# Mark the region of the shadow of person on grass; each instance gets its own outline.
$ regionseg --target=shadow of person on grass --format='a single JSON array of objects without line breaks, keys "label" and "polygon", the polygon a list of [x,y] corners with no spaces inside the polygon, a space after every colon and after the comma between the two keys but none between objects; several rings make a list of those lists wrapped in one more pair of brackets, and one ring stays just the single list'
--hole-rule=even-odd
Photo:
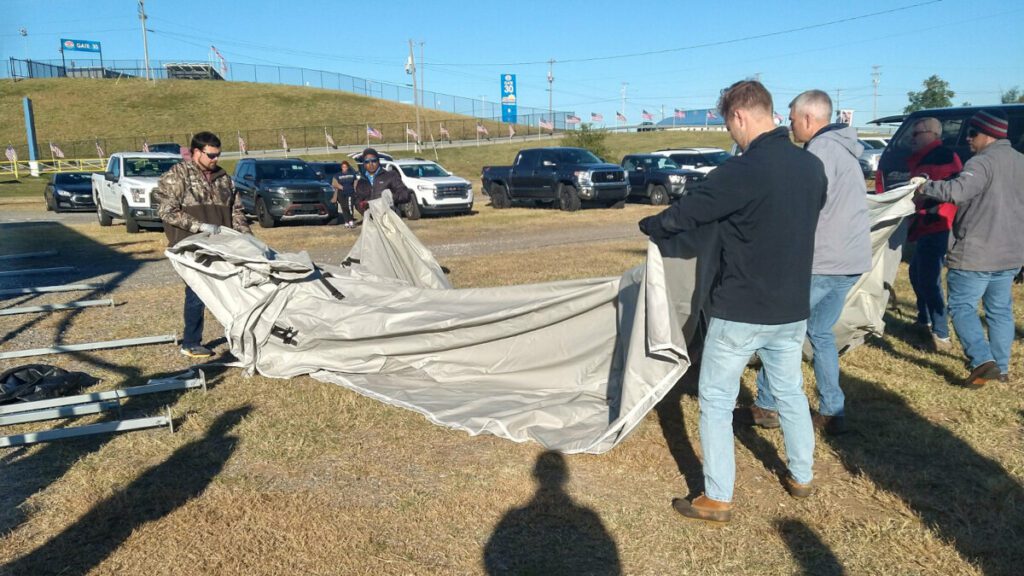
[{"label": "shadow of person on grass", "polygon": [[[880,488],[900,497],[940,539],[953,545],[962,556],[988,575],[1019,574],[1024,563],[1024,488],[1000,463],[979,453],[953,432],[922,417],[900,395],[874,383],[843,373],[841,379],[847,391],[847,403],[855,409],[851,414],[851,433],[824,437],[850,474],[866,476]],[[870,419],[870,425],[857,423],[858,414]]]},{"label": "shadow of person on grass", "polygon": [[526,506],[508,511],[498,524],[484,549],[483,560],[487,574],[541,574],[548,575],[571,574],[603,574],[616,575],[622,573],[617,546],[594,511],[577,504],[564,490],[569,475],[563,455],[549,450],[538,457],[533,472],[539,486],[533,498]]},{"label": "shadow of person on grass", "polygon": [[687,435],[681,403],[683,395],[696,397],[699,372],[699,365],[692,365],[671,390],[655,407],[655,409],[664,439],[680,473],[683,477],[688,491],[686,498],[691,499],[701,494],[704,488],[702,464],[693,447],[695,443]]},{"label": "shadow of person on grass", "polygon": [[101,563],[125,541],[138,526],[161,519],[200,495],[220,472],[236,448],[237,437],[229,435],[251,410],[248,405],[222,414],[210,428],[206,436],[181,447],[165,461],[144,472],[123,490],[101,502],[71,526],[28,554],[0,568],[0,574],[7,575],[85,574]]},{"label": "shadow of person on grass", "polygon": [[817,576],[843,576],[846,572],[836,556],[814,531],[803,522],[794,518],[775,520],[774,525],[780,536],[790,550],[791,554],[801,567],[801,574]]}]

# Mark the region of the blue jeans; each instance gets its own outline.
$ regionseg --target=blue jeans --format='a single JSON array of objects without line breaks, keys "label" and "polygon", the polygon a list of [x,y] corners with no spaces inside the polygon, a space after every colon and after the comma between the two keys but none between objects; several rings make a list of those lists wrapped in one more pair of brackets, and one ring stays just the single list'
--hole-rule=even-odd
[{"label": "blue jeans", "polygon": [[[947,275],[949,294],[949,307],[953,325],[973,369],[986,362],[994,360],[1003,374],[1007,374],[1015,328],[1012,306],[1012,281],[1018,269],[989,272],[981,272],[949,269]],[[979,299],[983,304],[988,331],[987,341],[977,309]]]},{"label": "blue jeans", "polygon": [[201,345],[204,327],[204,319],[205,307],[202,301],[190,287],[186,286],[185,290],[184,309],[184,329],[182,341],[182,348]]},{"label": "blue jeans", "polygon": [[[828,416],[840,416],[844,414],[845,396],[839,384],[839,363],[833,328],[841,314],[846,296],[860,275],[812,275],[810,294],[810,316],[807,322],[807,336],[813,351],[813,365],[819,398],[819,413]],[[777,411],[776,401],[766,381],[770,379],[763,368],[757,374],[757,392],[756,405],[766,410]]]},{"label": "blue jeans", "polygon": [[949,329],[946,306],[941,279],[941,272],[945,262],[949,231],[925,235],[919,238],[909,268],[909,277],[917,299],[918,317],[916,321],[920,324],[930,324],[932,332],[940,338],[949,338]]},{"label": "blue jeans", "polygon": [[805,321],[779,325],[755,325],[712,318],[706,336],[699,377],[700,421],[699,425],[706,495],[713,500],[731,502],[735,483],[733,412],[739,391],[741,376],[752,354],[756,352],[761,358],[770,378],[772,392],[778,403],[789,471],[797,482],[807,483],[812,481],[814,437],[807,399],[803,391],[801,367],[803,342],[806,325]]}]

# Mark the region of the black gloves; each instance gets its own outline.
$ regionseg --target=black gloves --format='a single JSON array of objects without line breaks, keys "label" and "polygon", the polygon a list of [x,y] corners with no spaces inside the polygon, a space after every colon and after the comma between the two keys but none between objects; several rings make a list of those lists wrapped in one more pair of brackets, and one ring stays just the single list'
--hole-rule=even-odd
[{"label": "black gloves", "polygon": [[640,231],[652,239],[663,239],[671,237],[671,234],[667,233],[662,227],[659,219],[657,215],[642,218],[638,223]]}]

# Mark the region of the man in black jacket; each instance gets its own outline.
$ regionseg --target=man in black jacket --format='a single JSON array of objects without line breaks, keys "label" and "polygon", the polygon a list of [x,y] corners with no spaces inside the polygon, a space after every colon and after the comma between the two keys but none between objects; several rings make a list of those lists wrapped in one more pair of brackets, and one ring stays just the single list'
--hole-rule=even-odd
[{"label": "man in black jacket", "polygon": [[814,437],[807,399],[802,387],[801,354],[809,311],[811,270],[818,216],[826,198],[827,180],[821,160],[792,144],[786,127],[775,128],[771,94],[757,81],[739,81],[724,92],[718,106],[730,135],[744,153],[727,161],[665,211],[640,221],[640,229],[655,241],[717,221],[721,240],[720,271],[710,295],[710,319],[699,374],[700,436],[704,461],[705,493],[691,501],[675,499],[672,506],[685,517],[721,522],[731,520],[735,471],[732,417],[743,371],[753,353],[758,354],[769,377],[771,392],[777,398],[790,474],[783,480],[786,490],[795,497],[807,497],[811,492]]},{"label": "man in black jacket", "polygon": [[369,201],[380,198],[384,190],[391,190],[393,203],[396,205],[415,200],[415,195],[403,182],[397,167],[393,170],[385,170],[380,165],[379,156],[376,150],[372,148],[366,148],[363,152],[361,158],[363,170],[357,177],[354,187],[353,201],[356,208],[361,214],[365,214]]}]

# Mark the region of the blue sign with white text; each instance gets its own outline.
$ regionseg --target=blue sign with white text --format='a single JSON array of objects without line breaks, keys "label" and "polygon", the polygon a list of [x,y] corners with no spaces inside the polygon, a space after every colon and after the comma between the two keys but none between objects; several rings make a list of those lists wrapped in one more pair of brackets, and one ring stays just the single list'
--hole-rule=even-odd
[{"label": "blue sign with white text", "polygon": [[517,123],[516,75],[513,74],[501,74],[501,94],[502,116],[502,122],[509,123]]},{"label": "blue sign with white text", "polygon": [[101,52],[101,43],[98,41],[69,39],[61,39],[61,50],[66,51]]}]

